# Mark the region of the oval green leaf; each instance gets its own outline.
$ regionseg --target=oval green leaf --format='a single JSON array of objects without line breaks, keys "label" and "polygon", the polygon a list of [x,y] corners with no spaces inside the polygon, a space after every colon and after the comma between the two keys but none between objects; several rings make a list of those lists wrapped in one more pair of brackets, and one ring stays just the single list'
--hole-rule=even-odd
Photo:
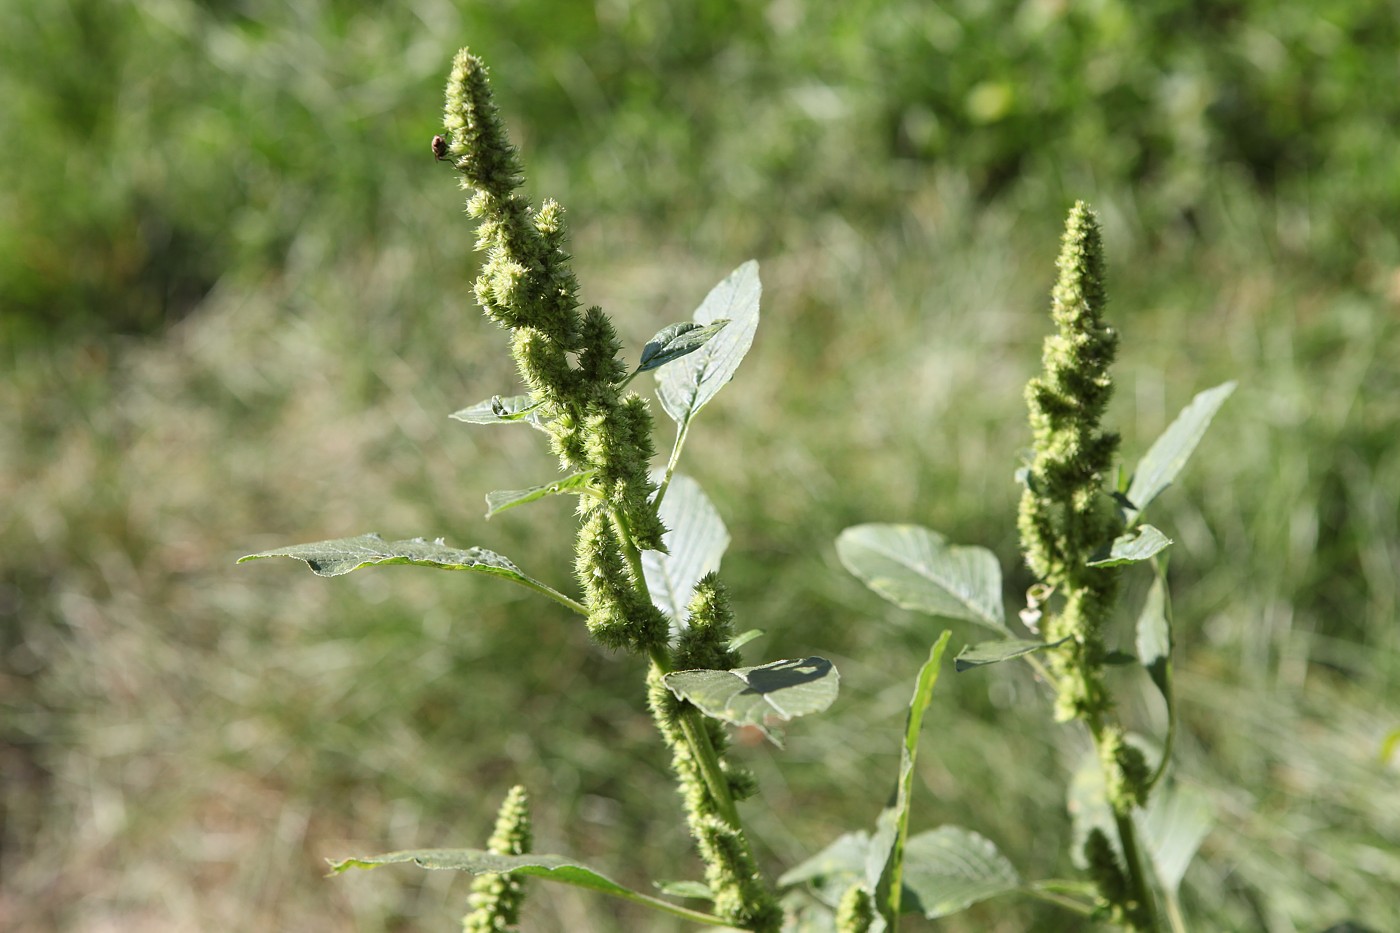
[{"label": "oval green leaf", "polygon": [[641,553],[644,576],[654,603],[680,627],[686,623],[686,610],[697,582],[707,573],[718,571],[722,557],[731,539],[718,512],[695,480],[680,474],[675,474],[659,509],[659,516],[668,529],[662,540],[668,552],[648,550]]},{"label": "oval green leaf", "polygon": [[872,524],[851,527],[842,532],[836,543],[838,555],[844,566],[872,590],[900,607],[980,624],[1005,635],[1011,634],[1004,623],[1000,569],[994,555],[986,548],[948,545],[943,536],[922,527],[910,525]]},{"label": "oval green leaf", "polygon": [[729,382],[750,347],[758,324],[761,289],[757,263],[751,260],[739,267],[711,291],[693,315],[694,323],[705,326],[727,319],[730,323],[701,347],[674,363],[657,371],[658,391],[663,408],[678,424],[684,425]]},{"label": "oval green leaf", "polygon": [[1021,882],[1016,870],[991,841],[974,832],[956,826],[946,826],[910,837],[905,852],[904,884],[915,900],[905,906],[922,913],[926,918],[934,919],[955,913],[984,900],[1019,890]]},{"label": "oval green leaf", "polygon": [[1131,507],[1124,508],[1127,521],[1130,526],[1151,501],[1175,479],[1191,456],[1220,407],[1236,388],[1237,382],[1231,381],[1197,394],[1167,429],[1154,443],[1138,464],[1126,495]]},{"label": "oval green leaf", "polygon": [[670,325],[659,332],[645,345],[641,354],[637,373],[651,371],[694,352],[703,346],[730,323],[729,319],[721,319],[707,325],[694,322],[682,322]]},{"label": "oval green leaf", "polygon": [[802,660],[780,660],[760,666],[726,670],[694,670],[669,673],[663,679],[666,685],[678,698],[691,702],[707,716],[730,724],[757,726],[772,738],[767,727],[771,724],[822,711],[828,708],[835,699],[839,688],[839,674],[829,660],[818,657],[810,657]]}]

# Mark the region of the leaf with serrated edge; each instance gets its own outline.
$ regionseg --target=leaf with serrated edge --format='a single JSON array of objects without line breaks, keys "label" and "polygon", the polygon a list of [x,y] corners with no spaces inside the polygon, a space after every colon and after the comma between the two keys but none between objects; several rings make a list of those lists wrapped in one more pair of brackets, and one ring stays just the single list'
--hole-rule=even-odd
[{"label": "leaf with serrated edge", "polygon": [[878,594],[902,608],[978,623],[1006,635],[1012,634],[1004,623],[1000,569],[994,555],[986,548],[951,546],[938,533],[914,525],[870,524],[848,528],[836,539],[837,554],[845,567]]},{"label": "leaf with serrated edge", "polygon": [[485,498],[488,509],[485,517],[489,519],[500,512],[554,495],[566,493],[582,494],[587,492],[589,482],[595,473],[591,470],[574,474],[563,479],[550,483],[519,490],[498,490],[487,493]]},{"label": "leaf with serrated edge", "polygon": [[364,567],[385,564],[410,564],[444,569],[482,572],[508,577],[524,578],[524,574],[511,561],[491,551],[476,547],[463,550],[446,546],[441,539],[431,542],[421,538],[387,542],[378,534],[370,533],[359,536],[284,547],[261,552],[240,558],[238,563],[272,557],[287,557],[305,561],[314,573],[321,576],[338,576]]},{"label": "leaf with serrated edge", "polygon": [[479,402],[453,413],[449,417],[463,422],[475,424],[501,424],[526,423],[543,431],[544,427],[540,419],[535,401],[528,395],[507,396],[509,397],[496,396]]},{"label": "leaf with serrated edge", "polygon": [[372,869],[383,865],[413,863],[424,869],[465,871],[475,875],[507,873],[555,881],[622,898],[697,922],[718,926],[715,918],[659,899],[626,887],[580,863],[562,856],[538,854],[520,855],[503,855],[475,849],[426,849],[394,852],[376,856],[352,858],[331,862],[331,874],[339,874],[351,868]]},{"label": "leaf with serrated edge", "polygon": [[987,899],[1019,890],[1021,882],[1016,870],[991,841],[974,832],[954,826],[944,826],[912,837],[907,844],[905,858],[905,886],[917,899],[917,910],[930,920],[947,916]]},{"label": "leaf with serrated edge", "polygon": [[721,319],[707,325],[691,322],[685,322],[669,325],[652,338],[645,346],[641,354],[637,373],[651,371],[694,352],[702,347],[730,323],[728,319]]},{"label": "leaf with serrated edge", "polygon": [[642,554],[644,576],[653,601],[679,627],[686,623],[686,610],[698,581],[707,573],[718,571],[730,537],[718,512],[695,480],[677,473],[674,477],[659,510],[659,516],[668,530],[662,539],[668,551],[646,550]]},{"label": "leaf with serrated edge", "polygon": [[1120,536],[1114,540],[1105,556],[1086,562],[1089,567],[1109,567],[1145,561],[1156,555],[1174,542],[1157,528],[1148,524],[1142,524],[1135,529]]},{"label": "leaf with serrated edge", "polygon": [[1000,662],[1022,656],[1043,649],[1054,647],[1063,643],[1067,638],[1051,643],[1033,640],[1008,639],[998,641],[986,642],[964,647],[955,658],[955,670],[960,673],[978,667]]},{"label": "leaf with serrated edge", "polygon": [[1230,381],[1197,394],[1167,429],[1154,443],[1138,464],[1126,495],[1132,507],[1124,510],[1127,523],[1131,525],[1151,501],[1172,482],[1184,467],[1222,404],[1235,390],[1237,383]]},{"label": "leaf with serrated edge", "polygon": [[830,661],[816,656],[799,660],[781,660],[759,666],[727,670],[697,670],[673,672],[664,676],[665,685],[679,698],[690,702],[711,718],[735,725],[753,725],[768,734],[767,725],[773,721],[787,721],[797,717],[823,711],[835,700],[839,687],[839,675]]},{"label": "leaf with serrated edge", "polygon": [[751,260],[739,267],[711,291],[693,315],[694,323],[706,326],[727,318],[731,323],[698,350],[657,371],[658,393],[664,410],[680,425],[684,425],[729,382],[750,347],[758,324],[761,289],[757,263]]},{"label": "leaf with serrated edge", "polygon": [[504,578],[551,597],[577,611],[586,611],[576,603],[545,584],[523,573],[513,562],[494,552],[476,547],[463,550],[446,546],[441,539],[431,542],[421,538],[387,542],[377,534],[372,533],[359,536],[272,549],[240,558],[238,563],[267,558],[286,557],[304,561],[319,576],[338,576],[367,566],[409,564],[447,570],[479,572]]}]

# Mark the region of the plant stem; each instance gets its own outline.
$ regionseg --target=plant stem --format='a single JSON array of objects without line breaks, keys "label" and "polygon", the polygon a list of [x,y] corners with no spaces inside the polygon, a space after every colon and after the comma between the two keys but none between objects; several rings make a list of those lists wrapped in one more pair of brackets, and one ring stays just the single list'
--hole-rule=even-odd
[{"label": "plant stem", "polygon": [[679,425],[675,442],[662,480],[653,501],[655,507],[659,508],[678,464],[679,457],[687,436],[690,420],[688,418]]}]

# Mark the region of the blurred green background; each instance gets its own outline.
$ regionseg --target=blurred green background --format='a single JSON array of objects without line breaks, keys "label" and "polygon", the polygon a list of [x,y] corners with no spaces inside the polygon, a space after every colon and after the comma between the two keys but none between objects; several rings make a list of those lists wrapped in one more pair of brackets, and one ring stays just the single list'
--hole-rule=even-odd
[{"label": "blurred green background", "polygon": [[[531,194],[568,207],[583,299],[607,307],[633,350],[748,257],[761,261],[765,315],[752,354],[693,432],[685,466],[716,500],[734,539],[724,568],[743,627],[765,628],[748,659],[828,655],[841,668],[843,696],[827,715],[792,727],[787,748],[742,747],[766,793],[746,811],[775,873],[876,816],[897,767],[897,737],[915,671],[942,625],[887,606],[839,568],[831,541],[858,521],[917,521],[1001,555],[1012,606],[1029,582],[1016,557],[1014,468],[1028,438],[1019,392],[1037,366],[1061,221],[1075,197],[1100,209],[1110,252],[1111,316],[1124,337],[1113,416],[1131,463],[1199,388],[1241,380],[1179,486],[1154,505],[1153,522],[1170,533],[1183,725],[1178,774],[1210,797],[1217,819],[1182,894],[1194,930],[1316,931],[1348,918],[1385,930],[1400,894],[1400,766],[1383,744],[1400,723],[1400,442],[1400,187],[1394,127],[1400,122],[1400,17],[1393,2],[846,2],[463,2],[4,0],[0,4],[0,131],[8,167],[0,186],[0,731],[0,925],[13,930],[403,930],[455,928],[467,882],[401,868],[326,880],[324,858],[402,848],[481,844],[506,787],[524,782],[536,797],[537,849],[581,856],[626,883],[698,876],[633,660],[591,647],[579,622],[554,605],[493,581],[395,567],[327,582],[287,563],[233,568],[236,556],[280,544],[374,531],[492,547],[554,585],[570,586],[571,504],[551,501],[485,523],[481,494],[554,475],[535,434],[451,423],[446,413],[516,385],[501,335],[474,308],[472,232],[453,173],[429,156],[452,52],[468,44],[492,65],[498,102],[524,154]],[[942,680],[926,725],[913,828],[958,822],[993,839],[1029,878],[1069,874],[1063,787],[1079,747],[1021,669],[1007,665]],[[678,929],[597,896],[535,885],[526,930]],[[939,930],[1077,930],[1072,916],[1022,900],[982,906]],[[1160,736],[1163,711],[1143,679],[1124,676],[1125,717]],[[1133,578],[1121,640],[1147,581]]]}]

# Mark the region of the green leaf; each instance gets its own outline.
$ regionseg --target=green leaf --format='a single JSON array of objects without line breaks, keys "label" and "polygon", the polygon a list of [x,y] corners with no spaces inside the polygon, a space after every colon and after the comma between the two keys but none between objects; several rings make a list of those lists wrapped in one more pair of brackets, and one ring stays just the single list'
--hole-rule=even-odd
[{"label": "green leaf", "polygon": [[669,896],[713,901],[714,897],[712,889],[706,883],[695,881],[675,881],[671,882],[656,882],[655,886],[660,892]]},{"label": "green leaf", "polygon": [[729,382],[750,347],[758,324],[761,289],[757,263],[752,260],[743,264],[712,290],[692,316],[697,325],[710,325],[726,319],[731,323],[701,347],[675,363],[657,371],[658,391],[663,408],[679,425],[684,425]]},{"label": "green leaf", "polygon": [[870,846],[870,835],[863,830],[844,834],[820,852],[812,856],[785,872],[777,881],[779,888],[835,876],[857,876],[864,872]]},{"label": "green leaf", "polygon": [[760,666],[726,670],[697,670],[673,672],[664,676],[665,685],[679,698],[691,702],[706,715],[730,724],[757,726],[773,739],[766,726],[774,722],[784,722],[800,716],[823,711],[836,699],[840,677],[830,661],[816,656],[800,660],[780,660]]},{"label": "green leaf", "polygon": [[651,371],[698,350],[730,323],[729,319],[721,319],[707,325],[691,322],[683,322],[670,325],[656,334],[643,348],[636,373]]},{"label": "green leaf", "polygon": [[1093,567],[1110,567],[1149,560],[1174,542],[1152,525],[1144,524],[1115,539],[1105,555],[1096,559],[1088,561],[1087,565]]},{"label": "green leaf", "polygon": [[1201,791],[1178,782],[1168,782],[1155,791],[1139,821],[1146,847],[1161,885],[1173,894],[1177,891],[1187,868],[1211,828],[1213,817],[1210,801]]},{"label": "green leaf", "polygon": [[382,865],[412,863],[426,869],[466,871],[474,875],[487,874],[510,874],[542,878],[618,897],[697,922],[722,927],[723,922],[709,915],[681,907],[626,887],[574,860],[555,855],[501,855],[478,849],[426,849],[394,852],[382,855],[351,858],[332,862],[331,874],[340,874],[351,868],[372,869]]},{"label": "green leaf", "polygon": [[364,567],[391,564],[409,564],[447,570],[470,571],[502,577],[548,596],[586,616],[586,608],[544,584],[524,574],[513,562],[494,552],[477,547],[462,550],[446,546],[441,538],[431,542],[421,538],[387,542],[377,534],[370,533],[360,536],[278,548],[242,557],[238,563],[273,557],[287,557],[305,561],[313,572],[320,576],[338,576]]},{"label": "green leaf", "polygon": [[930,920],[947,916],[986,899],[1020,890],[1021,882],[1016,870],[991,841],[974,832],[954,826],[946,826],[910,837],[905,854],[905,884],[917,900],[917,910]]},{"label": "green leaf", "polygon": [[543,430],[544,426],[539,413],[539,404],[532,399],[530,395],[517,395],[508,397],[494,396],[451,414],[451,418],[468,423],[479,424],[491,424],[526,423]]},{"label": "green leaf", "polygon": [[986,548],[950,546],[940,534],[914,525],[866,524],[845,529],[836,541],[837,553],[844,566],[871,589],[902,608],[973,622],[1010,636],[1011,632],[1005,625],[1001,589],[1001,572],[994,555]]},{"label": "green leaf", "polygon": [[760,629],[750,629],[731,638],[728,643],[729,649],[737,651],[743,646],[765,634],[764,630]]},{"label": "green leaf", "polygon": [[518,490],[498,490],[487,493],[485,498],[488,509],[485,517],[489,519],[500,512],[550,496],[565,493],[585,494],[595,471],[590,470],[575,474],[551,483]]},{"label": "green leaf", "polygon": [[1197,394],[1169,427],[1154,443],[1138,464],[1126,495],[1131,505],[1125,509],[1125,519],[1131,525],[1151,501],[1172,482],[1184,467],[1221,405],[1235,390],[1238,383],[1231,381]]},{"label": "green leaf", "polygon": [[1054,647],[1064,643],[1068,639],[1062,639],[1052,643],[1035,640],[1005,639],[964,647],[955,658],[955,670],[960,673],[967,670],[1019,657],[1043,649]]},{"label": "green leaf", "polygon": [[697,482],[686,476],[678,474],[673,477],[667,494],[660,505],[659,516],[668,529],[663,538],[668,552],[648,550],[641,553],[644,576],[654,603],[680,627],[686,623],[686,610],[698,581],[707,573],[717,571],[731,539],[717,511]]},{"label": "green leaf", "polygon": [[1140,662],[1169,705],[1172,703],[1171,676],[1171,657],[1172,639],[1167,611],[1165,582],[1160,572],[1154,579],[1138,619],[1136,630],[1136,646]]},{"label": "green leaf", "polygon": [[867,867],[867,880],[887,921],[891,922],[900,915],[905,871],[906,843],[914,773],[923,718],[931,699],[951,632],[945,630],[931,647],[929,656],[919,671],[907,713],[901,753],[901,762],[892,803],[877,818],[877,830],[872,839]]}]

